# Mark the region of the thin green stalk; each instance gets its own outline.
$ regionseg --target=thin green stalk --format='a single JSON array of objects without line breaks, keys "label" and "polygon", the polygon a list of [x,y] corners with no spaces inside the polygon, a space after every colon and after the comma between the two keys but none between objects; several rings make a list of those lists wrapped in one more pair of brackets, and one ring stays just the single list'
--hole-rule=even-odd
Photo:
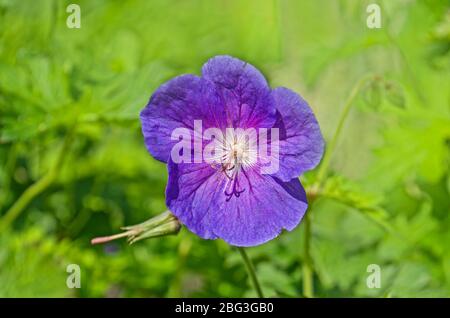
[{"label": "thin green stalk", "polygon": [[[420,87],[421,87],[417,77],[412,67],[408,60],[407,56],[405,52],[401,46],[398,41],[392,33],[389,27],[383,27],[383,31],[384,30],[387,37],[396,50],[397,50],[406,70],[406,75],[408,76],[411,83],[414,89],[414,91],[422,103],[426,105],[426,99]],[[384,1],[381,1],[379,4],[381,7],[384,14],[384,20],[385,20],[384,24],[387,26],[391,25],[391,18],[388,13],[385,7]]]},{"label": "thin green stalk", "polygon": [[52,184],[58,175],[63,163],[65,157],[72,139],[71,134],[73,133],[69,132],[65,139],[61,150],[55,164],[51,170],[40,179],[25,190],[22,194],[9,209],[0,220],[0,232],[4,230],[9,227],[28,205],[31,201],[46,189]]},{"label": "thin green stalk", "polygon": [[[373,79],[373,75],[368,75],[361,78],[355,85],[351,91],[343,107],[342,113],[340,115],[336,129],[330,142],[327,148],[323,159],[318,171],[316,181],[310,192],[311,198],[309,198],[310,205],[323,185],[323,183],[328,172],[331,159],[333,153],[352,105],[355,99],[358,95],[361,89],[366,83],[369,80]],[[310,211],[305,215],[304,226],[305,226],[304,233],[304,246],[303,250],[304,254],[304,261],[302,267],[302,271],[303,275],[302,279],[303,285],[303,295],[310,298],[314,297],[313,267],[312,258],[310,254],[310,250],[312,227]]]},{"label": "thin green stalk", "polygon": [[242,247],[238,247],[238,249],[242,257],[249,275],[252,282],[257,293],[259,298],[264,298],[264,296],[261,288],[256,275],[255,269],[251,260],[248,256],[244,248]]},{"label": "thin green stalk", "polygon": [[192,248],[192,242],[190,238],[184,235],[179,244],[178,249],[178,258],[177,269],[175,273],[169,286],[168,291],[166,296],[170,298],[175,297],[183,297],[182,279],[185,266],[189,255]]},{"label": "thin green stalk", "polygon": [[304,225],[305,223],[304,236],[304,253],[305,257],[302,268],[303,280],[303,291],[304,297],[310,298],[314,298],[313,274],[312,263],[310,253],[310,249],[311,227],[311,221],[308,212],[305,216]]},{"label": "thin green stalk", "polygon": [[345,103],[337,125],[336,129],[330,142],[326,150],[321,164],[319,168],[316,180],[316,187],[320,188],[328,171],[329,166],[331,158],[337,143],[339,137],[341,133],[345,122],[347,118],[352,105],[359,92],[363,86],[369,79],[373,79],[373,75],[368,75],[363,77],[356,83],[351,92]]}]

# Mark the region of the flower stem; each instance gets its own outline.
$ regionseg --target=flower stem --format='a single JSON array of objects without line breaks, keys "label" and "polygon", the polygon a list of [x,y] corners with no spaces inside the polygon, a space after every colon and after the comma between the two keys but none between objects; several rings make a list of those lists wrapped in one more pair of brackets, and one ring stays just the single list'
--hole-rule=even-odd
[{"label": "flower stem", "polygon": [[310,298],[314,298],[313,274],[312,263],[310,253],[310,249],[311,227],[311,222],[310,217],[308,212],[305,216],[304,243],[304,260],[302,268],[303,280],[303,291],[304,297]]},{"label": "flower stem", "polygon": [[[318,194],[322,186],[329,169],[330,161],[345,122],[355,99],[366,82],[374,79],[374,75],[367,75],[363,77],[355,84],[346,100],[339,118],[338,123],[332,138],[326,150],[317,174],[316,180],[310,192],[312,198],[308,198],[308,200],[311,204]],[[302,268],[303,278],[303,295],[310,298],[314,297],[313,268],[312,258],[310,252],[311,238],[312,232],[311,211],[305,215],[304,225],[305,223],[304,236],[304,260]]]},{"label": "flower stem", "polygon": [[244,248],[242,247],[238,247],[238,249],[242,257],[249,275],[252,282],[257,293],[259,298],[264,298],[264,296],[258,280],[256,274],[253,264],[251,260],[248,256]]},{"label": "flower stem", "polygon": [[19,216],[32,200],[49,187],[54,181],[58,175],[68,151],[70,145],[72,140],[73,130],[71,130],[65,138],[64,142],[55,164],[47,174],[46,174],[40,179],[25,190],[22,194],[6,212],[0,220],[0,231],[2,231],[9,227],[14,220]]},{"label": "flower stem", "polygon": [[329,166],[331,158],[337,143],[339,137],[341,133],[345,122],[347,118],[352,105],[355,99],[358,95],[360,90],[367,81],[374,78],[373,75],[368,75],[361,78],[354,86],[343,107],[343,109],[338,121],[338,123],[332,138],[326,150],[321,164],[318,171],[316,182],[316,189],[314,190],[320,190],[318,188],[320,188],[328,171]]},{"label": "flower stem", "polygon": [[101,244],[109,242],[113,240],[114,240],[132,235],[133,234],[129,231],[125,232],[124,232],[117,234],[108,236],[100,237],[95,238],[91,240],[91,244],[95,245],[96,244]]}]

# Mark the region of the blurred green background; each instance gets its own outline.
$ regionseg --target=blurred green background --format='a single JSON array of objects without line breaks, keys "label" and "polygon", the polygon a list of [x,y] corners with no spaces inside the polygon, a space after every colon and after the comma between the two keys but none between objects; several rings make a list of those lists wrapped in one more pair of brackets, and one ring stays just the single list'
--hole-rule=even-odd
[{"label": "blurred green background", "polygon": [[[433,0],[345,1],[324,0],[310,1],[283,0],[137,1],[77,1],[81,8],[81,29],[69,29],[66,25],[68,1],[0,0],[0,297],[217,297],[255,296],[238,251],[221,241],[205,241],[183,228],[178,236],[143,241],[129,247],[124,240],[101,246],[90,246],[90,238],[119,232],[121,226],[139,223],[165,210],[164,193],[167,176],[165,165],[154,160],[145,150],[138,115],[155,89],[163,82],[181,73],[199,73],[202,63],[216,54],[235,55],[262,69],[272,87],[283,86],[296,90],[309,102],[317,116],[326,140],[330,141],[352,87],[367,74],[373,74],[357,94],[332,155],[330,169],[321,192],[309,210],[312,226],[310,252],[316,297],[450,297],[450,177],[449,166],[450,140],[450,2]],[[297,228],[262,246],[248,249],[266,296],[303,297],[304,223]],[[382,6],[382,29],[368,29],[366,6],[374,1]],[[81,289],[66,288],[66,266],[73,263],[81,266]],[[378,290],[366,287],[367,265],[380,264],[383,282]],[[315,181],[315,171],[301,177],[308,190]]]}]

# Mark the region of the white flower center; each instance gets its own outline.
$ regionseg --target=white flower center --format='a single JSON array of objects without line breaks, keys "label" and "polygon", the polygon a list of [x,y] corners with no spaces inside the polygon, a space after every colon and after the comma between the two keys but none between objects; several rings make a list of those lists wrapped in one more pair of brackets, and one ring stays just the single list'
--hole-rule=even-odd
[{"label": "white flower center", "polygon": [[229,129],[224,136],[224,140],[221,141],[220,158],[221,170],[229,180],[226,186],[225,193],[228,202],[233,196],[239,197],[244,190],[239,183],[239,176],[241,172],[245,172],[245,170],[255,165],[257,160],[257,143],[256,134],[252,135],[242,130]]}]

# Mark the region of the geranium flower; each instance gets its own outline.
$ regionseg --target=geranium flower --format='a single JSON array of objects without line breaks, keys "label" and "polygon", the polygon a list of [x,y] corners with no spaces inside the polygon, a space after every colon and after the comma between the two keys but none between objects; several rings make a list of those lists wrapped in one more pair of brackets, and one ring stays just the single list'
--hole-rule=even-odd
[{"label": "geranium flower", "polygon": [[[297,94],[286,88],[271,89],[263,76],[254,66],[231,56],[215,56],[202,67],[202,76],[184,75],[173,78],[159,87],[140,114],[146,147],[153,157],[167,164],[169,177],[166,192],[166,204],[175,216],[191,231],[205,239],[220,238],[234,246],[252,246],[264,243],[278,236],[283,229],[292,230],[299,224],[307,208],[307,201],[305,192],[298,178],[302,173],[315,167],[323,155],[324,142],[316,118],[307,103]],[[257,130],[259,134],[251,140],[243,131]],[[214,152],[209,150],[207,145],[213,145]]]}]

